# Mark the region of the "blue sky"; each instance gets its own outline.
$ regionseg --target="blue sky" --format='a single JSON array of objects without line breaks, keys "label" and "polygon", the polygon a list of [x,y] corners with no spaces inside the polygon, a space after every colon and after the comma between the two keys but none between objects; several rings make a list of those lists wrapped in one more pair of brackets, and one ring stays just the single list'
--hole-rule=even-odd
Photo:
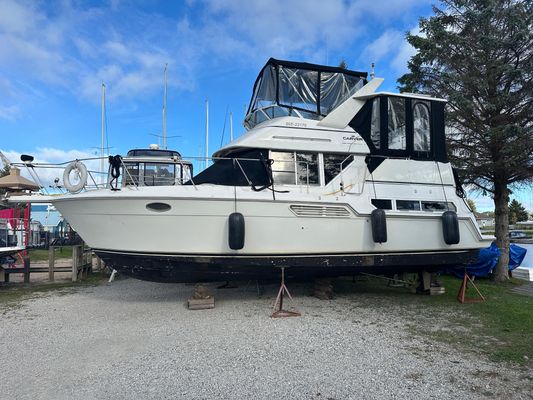
[{"label": "blue sky", "polygon": [[[168,65],[167,135],[180,137],[168,139],[169,147],[179,150],[185,156],[204,155],[205,99],[210,99],[210,153],[220,147],[226,111],[232,111],[236,136],[243,132],[242,121],[256,75],[269,57],[334,65],[343,57],[351,69],[369,71],[371,62],[376,62],[376,74],[386,79],[383,90],[395,90],[397,78],[406,72],[406,63],[414,51],[405,41],[406,31],[416,31],[419,17],[430,15],[433,1],[419,0],[290,0],[278,1],[252,0],[124,1],[24,1],[0,0],[0,150],[15,162],[20,153],[34,154],[38,160],[55,162],[94,154],[101,141],[101,83],[106,83],[108,141],[111,153],[125,154],[129,148],[144,147],[159,140],[152,134],[162,134],[163,77],[164,65]],[[492,207],[490,198],[476,198],[482,208]],[[521,199],[527,207],[533,208],[530,191]],[[230,138],[227,125],[224,142]]]}]

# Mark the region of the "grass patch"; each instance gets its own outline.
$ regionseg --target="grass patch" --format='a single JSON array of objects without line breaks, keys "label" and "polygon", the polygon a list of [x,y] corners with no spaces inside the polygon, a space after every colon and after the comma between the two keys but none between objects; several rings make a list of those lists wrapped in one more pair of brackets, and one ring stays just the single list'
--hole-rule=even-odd
[{"label": "grass patch", "polygon": [[[29,249],[30,261],[48,261],[48,249]],[[55,252],[55,259],[72,259],[72,246],[63,246],[56,249]]]},{"label": "grass patch", "polygon": [[108,278],[106,274],[99,272],[93,272],[84,279],[76,282],[47,283],[39,284],[11,284],[0,287],[0,311],[18,307],[21,301],[37,297],[50,292],[54,292],[69,293],[78,287],[93,286],[102,283]]},{"label": "grass patch", "polygon": [[[533,297],[513,293],[509,290],[526,282],[513,279],[503,284],[496,284],[487,279],[476,279],[476,284],[486,299],[485,303],[472,303],[460,304],[456,299],[462,280],[444,275],[440,280],[446,289],[446,294],[433,296],[413,295],[408,290],[388,287],[386,281],[372,278],[367,281],[358,281],[355,285],[349,280],[338,280],[335,286],[336,293],[356,293],[365,296],[375,296],[383,308],[398,305],[405,306],[412,318],[409,324],[410,331],[414,334],[450,344],[461,349],[481,350],[493,360],[517,363],[524,365],[533,365],[532,351],[533,347]],[[476,297],[474,289],[470,288],[466,297]]]}]

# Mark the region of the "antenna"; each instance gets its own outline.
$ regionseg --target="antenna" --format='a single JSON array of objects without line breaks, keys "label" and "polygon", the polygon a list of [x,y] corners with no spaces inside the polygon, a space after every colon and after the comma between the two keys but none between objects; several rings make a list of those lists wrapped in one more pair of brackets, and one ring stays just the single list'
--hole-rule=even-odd
[{"label": "antenna", "polygon": [[375,68],[375,64],[373,61],[371,64],[371,73],[370,75],[373,80],[375,76],[374,66]]},{"label": "antenna", "polygon": [[234,138],[233,135],[233,126],[232,117],[232,113],[230,110],[229,122],[230,120],[230,142],[232,142]]},{"label": "antenna", "polygon": [[100,163],[100,169],[102,181],[104,178],[104,171],[105,165],[104,160],[105,138],[105,91],[106,87],[104,83],[102,81],[102,105],[101,116],[102,120],[101,123],[101,139],[100,158],[101,156]]},{"label": "antenna", "polygon": [[208,100],[207,98],[205,102],[206,108],[206,116],[205,135],[205,158],[206,156],[205,164],[205,168],[209,167],[208,166],[209,151],[208,150],[209,130],[209,109]]},{"label": "antenna", "polygon": [[[181,137],[181,135],[176,135],[166,136],[155,133],[150,133],[149,135],[157,137],[158,141],[158,146],[160,146],[160,140],[162,137],[165,141],[164,143],[166,143],[166,138],[167,139]],[[165,145],[164,149],[167,149]]]},{"label": "antenna", "polygon": [[167,71],[168,63],[165,64],[164,75],[164,95],[163,116],[163,146],[165,150],[167,149],[166,136],[166,112],[167,92]]}]

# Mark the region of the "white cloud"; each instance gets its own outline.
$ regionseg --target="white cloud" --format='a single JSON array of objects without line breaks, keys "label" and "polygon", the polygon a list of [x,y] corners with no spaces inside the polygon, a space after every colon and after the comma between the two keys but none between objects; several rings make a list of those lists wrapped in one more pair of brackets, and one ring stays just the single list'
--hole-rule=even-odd
[{"label": "white cloud", "polygon": [[[424,4],[419,0],[392,0],[378,6],[374,0],[329,0],[326,6],[322,0],[286,0],[282,2],[238,0],[190,0],[185,3],[182,13],[174,17],[148,12],[141,7],[122,6],[119,1],[111,0],[108,4],[93,6],[70,1],[51,3],[4,1],[0,2],[0,64],[7,80],[22,76],[29,87],[51,87],[62,92],[70,92],[83,101],[99,103],[101,82],[106,82],[108,100],[117,101],[149,96],[161,90],[164,64],[169,63],[168,86],[181,90],[192,90],[195,86],[195,80],[209,68],[217,68],[226,61],[255,68],[269,57],[292,58],[314,62],[325,62],[327,47],[332,54],[344,52],[347,59],[355,58],[353,46],[357,39],[368,34],[369,18],[385,22],[408,14],[409,10]],[[386,51],[399,50],[391,63],[398,70],[411,51],[397,40],[403,34],[389,29],[378,40],[378,46],[372,50],[368,47],[368,54],[377,59],[384,59]],[[119,13],[128,9],[127,20]],[[24,103],[19,97],[18,104]]]},{"label": "white cloud", "polygon": [[380,36],[372,42],[363,50],[361,58],[370,62],[378,63],[384,59],[389,57],[401,47],[404,41],[404,34],[400,31],[390,29],[392,30],[387,30]]},{"label": "white cloud", "polygon": [[22,4],[18,2],[10,0],[3,0],[0,4],[0,30],[9,33],[21,34],[31,30],[33,25],[41,19],[40,15],[34,8],[32,4]]},{"label": "white cloud", "polygon": [[[403,41],[399,47],[399,49],[393,59],[391,64],[397,74],[401,75],[408,72],[408,62],[412,56],[416,54],[416,49],[408,43],[405,37],[405,32],[403,36],[404,37]],[[415,27],[409,32],[412,34],[417,35],[421,34],[419,27]]]},{"label": "white cloud", "polygon": [[21,114],[19,107],[15,105],[11,105],[13,106],[0,106],[0,119],[3,119],[12,121],[17,119]]}]

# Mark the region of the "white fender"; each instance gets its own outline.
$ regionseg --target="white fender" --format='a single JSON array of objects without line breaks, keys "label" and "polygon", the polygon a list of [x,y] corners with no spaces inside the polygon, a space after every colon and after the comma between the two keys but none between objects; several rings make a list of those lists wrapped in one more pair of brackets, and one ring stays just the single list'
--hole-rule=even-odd
[{"label": "white fender", "polygon": [[[73,161],[67,165],[64,171],[63,178],[63,183],[65,188],[71,193],[77,193],[81,191],[85,186],[87,182],[88,174],[87,168],[82,162],[78,161]],[[76,184],[72,184],[70,180],[70,175],[73,170],[78,174],[79,180]]]}]

